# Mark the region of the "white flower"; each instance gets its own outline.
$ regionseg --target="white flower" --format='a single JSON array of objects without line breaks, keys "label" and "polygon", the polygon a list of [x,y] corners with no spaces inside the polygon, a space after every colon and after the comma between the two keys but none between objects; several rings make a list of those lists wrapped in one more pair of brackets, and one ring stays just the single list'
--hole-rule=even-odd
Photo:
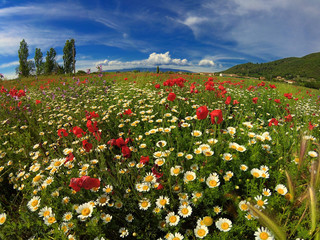
[{"label": "white flower", "polygon": [[166,216],[165,220],[166,218],[166,223],[170,225],[171,226],[175,226],[179,223],[180,217],[173,212],[171,212]]},{"label": "white flower", "polygon": [[194,233],[197,238],[203,238],[207,235],[209,231],[207,227],[204,225],[199,225],[195,228],[197,229],[194,229]]},{"label": "white flower", "polygon": [[274,236],[272,234],[267,228],[261,227],[262,228],[258,228],[256,232],[254,233],[255,237],[255,240],[274,240]]},{"label": "white flower", "polygon": [[231,230],[232,224],[232,223],[229,219],[225,218],[219,218],[219,219],[215,224],[217,228],[221,231],[222,231],[226,232]]},{"label": "white flower", "polygon": [[78,214],[81,214],[77,216],[79,217],[77,218],[80,218],[82,220],[87,219],[85,218],[91,217],[93,211],[93,207],[91,203],[85,203],[81,205],[76,209],[78,210],[76,210]]}]

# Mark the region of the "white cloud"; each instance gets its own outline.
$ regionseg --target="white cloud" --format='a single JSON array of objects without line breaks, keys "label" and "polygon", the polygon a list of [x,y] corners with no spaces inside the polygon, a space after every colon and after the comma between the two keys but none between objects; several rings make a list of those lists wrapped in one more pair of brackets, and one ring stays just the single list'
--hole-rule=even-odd
[{"label": "white cloud", "polygon": [[19,65],[19,61],[12,61],[14,62],[5,63],[0,65],[0,68],[6,68],[10,67],[17,66]]},{"label": "white cloud", "polygon": [[201,59],[203,60],[199,61],[198,65],[201,66],[213,66],[216,64],[211,60],[205,59]]},{"label": "white cloud", "polygon": [[169,53],[170,52],[162,53],[157,53],[153,52],[155,53],[151,53],[147,59],[130,61],[125,61],[125,62],[118,60],[111,60],[111,61],[107,59],[102,61],[97,62],[96,65],[111,66],[121,66],[125,67],[144,66],[148,66],[146,67],[161,65],[167,65],[186,66],[190,65],[187,59],[172,59]]}]

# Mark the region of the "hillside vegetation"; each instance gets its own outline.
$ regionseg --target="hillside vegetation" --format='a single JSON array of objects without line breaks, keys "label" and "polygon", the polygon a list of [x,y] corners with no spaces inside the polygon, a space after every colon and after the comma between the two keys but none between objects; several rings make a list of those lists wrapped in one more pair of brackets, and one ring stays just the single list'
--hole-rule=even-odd
[{"label": "hillside vegetation", "polygon": [[267,79],[271,79],[280,76],[286,79],[290,79],[295,80],[298,82],[315,82],[317,85],[320,81],[320,52],[316,53],[313,53],[300,58],[294,57],[286,58],[266,63],[259,63],[255,64],[253,63],[249,63],[237,65],[222,72],[224,73],[250,76],[255,77],[266,77]]}]

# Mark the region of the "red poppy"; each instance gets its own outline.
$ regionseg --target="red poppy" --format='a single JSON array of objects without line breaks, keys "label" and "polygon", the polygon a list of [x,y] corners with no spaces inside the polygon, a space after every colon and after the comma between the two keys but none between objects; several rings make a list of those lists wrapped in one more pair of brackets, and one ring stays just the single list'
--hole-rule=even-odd
[{"label": "red poppy", "polygon": [[214,110],[210,113],[210,115],[212,124],[216,124],[215,118],[217,117],[218,119],[217,124],[223,123],[222,122],[223,120],[222,111],[218,109]]},{"label": "red poppy", "polygon": [[81,190],[81,188],[83,188],[87,190],[89,190],[93,188],[97,188],[100,187],[100,180],[96,178],[92,178],[89,176],[83,176],[80,178],[71,178],[69,187],[70,186],[71,187],[77,192]]},{"label": "red poppy", "polygon": [[63,163],[65,164],[70,161],[73,161],[74,157],[73,153],[71,151],[71,154],[70,152],[66,158],[66,161]]},{"label": "red poppy", "polygon": [[274,118],[273,118],[269,121],[269,125],[268,123],[269,127],[273,125],[277,126],[278,125],[278,121]]},{"label": "red poppy", "polygon": [[121,148],[126,145],[126,144],[123,138],[121,137],[117,139],[116,140],[115,145],[119,147],[120,148]]},{"label": "red poppy", "polygon": [[86,116],[87,120],[91,120],[93,118],[97,118],[100,116],[96,113],[95,112],[95,111],[88,113],[86,110]]},{"label": "red poppy", "polygon": [[174,101],[176,97],[176,94],[172,92],[170,92],[167,98],[169,101]]},{"label": "red poppy", "polygon": [[160,183],[157,188],[157,190],[160,190],[164,188],[162,184]]},{"label": "red poppy", "polygon": [[82,145],[86,152],[90,152],[90,151],[92,148],[93,147],[92,144],[87,141],[88,140],[83,140],[82,143]]},{"label": "red poppy", "polygon": [[161,178],[163,175],[163,173],[159,173],[156,169],[155,167],[151,167],[153,168],[151,169],[153,174],[155,175],[157,179]]},{"label": "red poppy", "polygon": [[128,148],[130,147],[124,146],[121,148],[121,151],[123,155],[123,157],[128,158],[132,157],[131,156],[131,150]]},{"label": "red poppy", "polygon": [[280,102],[281,104],[280,99],[274,99],[275,102],[280,104]]},{"label": "red poppy", "polygon": [[97,126],[97,121],[94,121],[93,125],[91,120],[88,120],[87,123],[87,127],[89,131],[89,132],[93,133],[98,131],[99,130]]},{"label": "red poppy", "polygon": [[87,133],[83,131],[80,127],[76,126],[74,128],[73,126],[72,132],[79,138],[86,134]]},{"label": "red poppy", "polygon": [[229,105],[231,102],[231,96],[228,96],[225,102],[226,105]]},{"label": "red poppy", "polygon": [[66,130],[64,129],[59,129],[58,131],[58,135],[61,139],[62,137],[62,133],[63,135],[64,136],[66,136],[64,137],[68,136],[68,134]]},{"label": "red poppy", "polygon": [[256,104],[258,100],[258,97],[253,97],[255,98],[252,98],[253,103]]},{"label": "red poppy", "polygon": [[309,128],[308,126],[309,130],[313,130],[313,129],[315,126],[311,124],[311,121],[309,121]]},{"label": "red poppy", "polygon": [[239,101],[235,100],[233,101],[233,105],[235,105],[239,104]]},{"label": "red poppy", "polygon": [[127,109],[126,112],[125,110],[123,114],[125,115],[129,115],[129,117],[132,113],[131,109]]},{"label": "red poppy", "polygon": [[160,84],[156,84],[155,87],[157,89],[161,88],[160,87]]},{"label": "red poppy", "polygon": [[277,86],[269,84],[269,87],[273,89],[277,88],[275,87]]},{"label": "red poppy", "polygon": [[36,104],[40,104],[42,102],[40,100],[36,100]]},{"label": "red poppy", "polygon": [[289,99],[292,99],[292,93],[285,93],[284,96]]},{"label": "red poppy", "polygon": [[196,110],[196,114],[198,119],[205,119],[207,116],[209,111],[208,110],[206,106],[202,106],[200,107]]},{"label": "red poppy", "polygon": [[286,116],[285,117],[285,122],[291,122],[292,120],[293,119],[291,114],[290,114]]},{"label": "red poppy", "polygon": [[140,163],[144,164],[144,165],[149,163],[149,156],[143,157],[145,156],[141,156],[140,161]]}]

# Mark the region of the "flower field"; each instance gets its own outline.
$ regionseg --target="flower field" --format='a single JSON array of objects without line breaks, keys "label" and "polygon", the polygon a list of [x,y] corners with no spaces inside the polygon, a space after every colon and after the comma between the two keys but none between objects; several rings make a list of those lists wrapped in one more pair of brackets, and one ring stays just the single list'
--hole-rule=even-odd
[{"label": "flower field", "polygon": [[320,173],[319,143],[320,135],[320,91],[304,88],[245,79],[232,79],[191,75],[140,73],[100,73],[71,78],[61,77],[0,82],[0,239],[165,239],[170,240],[193,239],[320,239],[319,199]]}]

